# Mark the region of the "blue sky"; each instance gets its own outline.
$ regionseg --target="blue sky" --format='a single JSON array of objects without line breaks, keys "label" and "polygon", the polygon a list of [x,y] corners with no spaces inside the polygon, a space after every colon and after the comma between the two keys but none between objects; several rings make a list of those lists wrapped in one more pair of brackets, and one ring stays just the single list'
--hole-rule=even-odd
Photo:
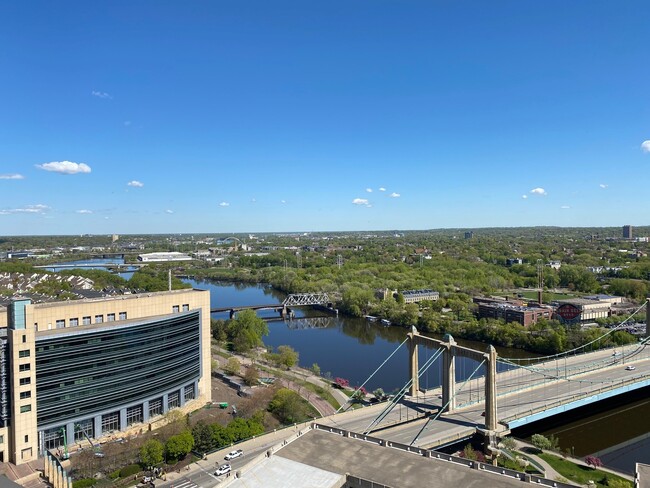
[{"label": "blue sky", "polygon": [[648,60],[650,3],[646,1],[382,1],[126,1],[2,2],[0,8],[0,233],[4,235],[42,234],[179,233],[409,229],[534,225],[589,226],[647,225],[650,202],[650,122],[650,64]]}]

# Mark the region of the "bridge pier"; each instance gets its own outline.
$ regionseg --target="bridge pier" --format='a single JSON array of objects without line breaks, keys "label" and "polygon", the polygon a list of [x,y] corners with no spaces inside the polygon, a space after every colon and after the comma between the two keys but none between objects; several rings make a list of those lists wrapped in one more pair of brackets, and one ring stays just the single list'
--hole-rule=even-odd
[{"label": "bridge pier", "polygon": [[646,298],[646,311],[645,309],[646,315],[646,329],[645,336],[646,338],[650,337],[650,297]]},{"label": "bridge pier", "polygon": [[443,352],[443,382],[442,395],[443,411],[449,413],[455,411],[456,403],[455,395],[456,397],[455,384],[456,386],[455,372],[455,348],[456,342],[450,334],[446,334],[443,338],[443,345],[445,348]]},{"label": "bridge pier", "polygon": [[418,344],[417,337],[420,335],[415,326],[412,326],[411,332],[407,334],[409,338],[409,376],[412,380],[409,394],[413,397],[417,396],[419,389],[419,384],[418,371],[419,367],[418,360],[418,350],[417,348]]}]

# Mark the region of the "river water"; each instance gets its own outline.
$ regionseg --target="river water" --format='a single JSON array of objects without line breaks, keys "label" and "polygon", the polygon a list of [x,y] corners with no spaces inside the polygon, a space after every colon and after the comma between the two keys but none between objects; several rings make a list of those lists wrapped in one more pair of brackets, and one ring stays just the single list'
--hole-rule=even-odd
[{"label": "river water", "polygon": [[[406,346],[398,347],[405,338],[408,331],[400,327],[386,327],[360,319],[330,316],[323,317],[323,313],[295,308],[296,319],[290,321],[276,320],[277,311],[260,311],[259,315],[268,319],[269,333],[263,340],[268,347],[274,349],[281,345],[288,345],[299,352],[299,365],[309,368],[316,362],[325,376],[347,378],[352,386],[362,384],[390,354],[395,354],[365,385],[369,391],[381,387],[387,392],[395,391],[406,383],[408,375]],[[650,400],[646,389],[603,405],[587,407],[550,422],[540,422],[513,433],[517,437],[528,437],[535,433],[558,436],[561,450],[572,450],[575,456],[582,457],[592,454],[599,456],[606,466],[633,474],[635,461],[650,464]],[[227,282],[184,280],[195,288],[211,290],[211,308],[236,306],[278,304],[285,298],[284,294],[265,285],[240,284]],[[419,379],[423,388],[431,388],[440,385],[439,360]],[[462,358],[457,364],[457,380],[465,380],[474,370],[477,363]],[[519,350],[498,348],[500,357],[524,357],[528,355]],[[459,344],[478,350],[485,350],[486,344],[457,340]],[[91,260],[79,264],[97,264],[97,269],[107,264],[119,264],[113,260],[109,263]],[[420,349],[420,365],[433,353]],[[212,314],[213,318],[228,319],[228,313]],[[119,274],[128,280],[132,274],[130,270]],[[468,386],[471,392],[472,381]]]},{"label": "river water", "polygon": [[[306,368],[317,362],[323,374],[349,379],[352,385],[360,385],[404,340],[408,331],[400,327],[386,327],[360,319],[345,317],[331,317],[321,320],[308,319],[312,313],[296,309],[297,319],[291,321],[269,320],[269,335],[264,338],[264,344],[273,348],[282,345],[289,345],[299,352],[299,364]],[[650,400],[646,390],[597,407],[591,406],[559,418],[553,423],[538,423],[513,434],[519,437],[528,437],[534,433],[557,436],[562,451],[570,450],[579,458],[595,453],[608,467],[633,474],[636,462],[650,463]],[[281,303],[285,295],[264,285],[245,285],[221,282],[185,280],[197,288],[211,290],[211,308],[234,306]],[[381,387],[387,392],[399,389],[408,380],[407,351],[403,345],[366,386],[369,391]],[[430,389],[440,384],[440,373],[437,362],[421,379],[421,386]],[[457,364],[457,379],[462,380],[470,376],[476,365],[473,361],[461,359]],[[529,354],[519,350],[498,348],[500,357],[524,357]],[[458,343],[477,350],[485,350],[486,345],[457,339]],[[420,351],[420,364],[424,363],[430,352]],[[268,311],[260,314],[271,318],[277,313]],[[216,315],[212,318],[228,318],[227,314]]]}]

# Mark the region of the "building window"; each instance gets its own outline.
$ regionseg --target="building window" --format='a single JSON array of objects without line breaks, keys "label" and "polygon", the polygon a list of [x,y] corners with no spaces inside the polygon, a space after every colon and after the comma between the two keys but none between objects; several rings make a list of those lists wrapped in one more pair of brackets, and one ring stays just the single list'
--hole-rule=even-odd
[{"label": "building window", "polygon": [[195,398],[194,384],[190,385],[189,385],[184,388],[184,396],[185,402],[186,402]]},{"label": "building window", "polygon": [[19,372],[24,372],[29,371],[31,370],[31,366],[28,362],[27,364],[20,364],[19,367]]},{"label": "building window", "polygon": [[61,427],[56,427],[47,430],[43,432],[43,437],[44,445],[46,449],[55,449],[63,444],[63,433]]},{"label": "building window", "polygon": [[178,313],[179,311],[179,306],[177,305],[175,305],[172,307],[173,313]]},{"label": "building window", "polygon": [[75,441],[83,441],[86,437],[90,438],[94,438],[94,430],[93,419],[87,419],[75,423],[75,427],[74,437]]},{"label": "building window", "polygon": [[137,406],[127,408],[126,418],[127,426],[137,423],[143,422],[143,413],[142,404]]},{"label": "building window", "polygon": [[0,444],[3,444],[4,442],[4,436],[2,435],[0,435]]},{"label": "building window", "polygon": [[102,415],[102,433],[106,433],[108,432],[120,430],[119,412],[113,412],[106,414]]},{"label": "building window", "polygon": [[61,320],[56,320],[56,328],[58,329],[65,328],[65,319],[59,319]]},{"label": "building window", "polygon": [[30,357],[30,350],[20,350],[19,353],[19,358],[23,358]]},{"label": "building window", "polygon": [[180,398],[179,391],[171,392],[168,396],[168,409],[178,408],[180,405]]},{"label": "building window", "polygon": [[31,398],[31,391],[23,391],[25,392],[20,392],[20,398],[21,400]]},{"label": "building window", "polygon": [[95,315],[95,323],[102,323],[103,321],[103,315]]},{"label": "building window", "polygon": [[78,318],[71,318],[70,321],[70,325],[71,327],[75,327],[79,325],[78,322]]},{"label": "building window", "polygon": [[189,311],[189,304],[183,304],[182,307],[182,311],[185,312]]},{"label": "building window", "polygon": [[115,321],[115,313],[111,313],[107,314],[107,321],[110,322]]},{"label": "building window", "polygon": [[29,377],[25,378],[20,378],[19,382],[21,387],[22,386],[23,386],[31,384],[31,378]]},{"label": "building window", "polygon": [[120,312],[119,315],[119,320],[126,320],[127,318],[127,312]]},{"label": "building window", "polygon": [[20,407],[20,413],[24,413],[31,412],[31,404],[27,405],[25,405]]},{"label": "building window", "polygon": [[158,399],[154,399],[149,402],[149,418],[154,417],[163,413],[163,411],[162,398],[156,398]]},{"label": "building window", "polygon": [[26,335],[22,335],[22,342],[25,343],[27,342],[26,337]]},{"label": "building window", "polygon": [[25,435],[24,437],[24,441],[25,443],[29,442],[29,435]]},{"label": "building window", "polygon": [[82,325],[90,325],[91,323],[91,318],[90,316],[86,316],[82,318]]}]

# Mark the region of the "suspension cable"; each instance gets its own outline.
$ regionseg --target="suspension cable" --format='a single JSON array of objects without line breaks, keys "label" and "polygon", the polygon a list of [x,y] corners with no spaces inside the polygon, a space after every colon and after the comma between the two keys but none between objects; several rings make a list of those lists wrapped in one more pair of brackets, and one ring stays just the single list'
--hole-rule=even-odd
[{"label": "suspension cable", "polygon": [[[401,346],[405,344],[409,338],[408,339],[408,335],[404,340],[381,364],[364,382],[362,385],[357,388],[350,398],[354,398],[355,396],[373,377],[386,363],[401,347]],[[350,400],[348,399],[345,403],[340,406],[336,413],[339,413],[340,411]]]}]

